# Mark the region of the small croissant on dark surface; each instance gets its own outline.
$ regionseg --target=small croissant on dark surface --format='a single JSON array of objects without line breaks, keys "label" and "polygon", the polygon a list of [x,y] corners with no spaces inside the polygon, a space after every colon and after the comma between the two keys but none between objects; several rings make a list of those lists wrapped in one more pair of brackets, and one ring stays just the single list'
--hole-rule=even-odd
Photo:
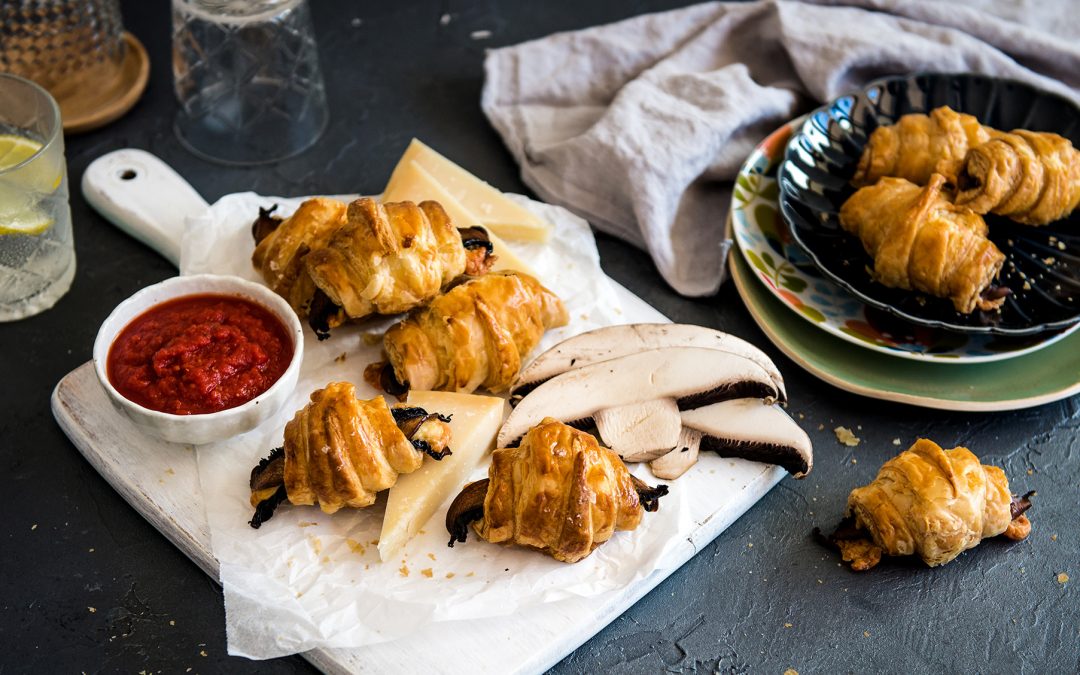
[{"label": "small croissant on dark surface", "polygon": [[998,467],[983,464],[968,448],[960,447],[945,450],[930,440],[920,438],[907,450],[886,462],[870,484],[852,490],[848,499],[848,516],[825,541],[840,551],[842,558],[855,571],[869,570],[880,562],[883,555],[901,556],[918,555],[929,567],[942,566],[986,539],[999,536],[1018,541],[1027,537],[1032,525],[1024,514],[1031,506],[1030,498],[1035,494],[1012,495],[1004,471]]}]

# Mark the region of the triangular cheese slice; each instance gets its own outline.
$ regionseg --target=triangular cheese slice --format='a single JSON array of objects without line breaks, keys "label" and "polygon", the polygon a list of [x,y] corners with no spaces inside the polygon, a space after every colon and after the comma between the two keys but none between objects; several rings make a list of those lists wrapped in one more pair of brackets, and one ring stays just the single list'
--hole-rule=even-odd
[{"label": "triangular cheese slice", "polygon": [[438,153],[417,139],[413,139],[398,164],[390,180],[392,185],[399,171],[409,171],[408,165],[415,161],[452,195],[463,206],[478,217],[480,224],[504,238],[540,242],[546,242],[551,236],[552,226],[522,206],[509,199],[498,190]]},{"label": "triangular cheese slice", "polygon": [[[439,202],[447,213],[455,227],[464,228],[480,224],[480,219],[454,197],[426,170],[415,161],[407,161],[403,159],[399,164],[381,198],[382,202],[417,201],[433,200]],[[534,272],[498,237],[492,229],[488,229],[489,238],[492,242],[496,258],[493,270],[516,270],[535,276]]]},{"label": "triangular cheese slice", "polygon": [[415,161],[407,161],[403,159],[396,168],[380,200],[386,202],[411,201],[417,203],[427,200],[434,200],[441,204],[455,227],[464,228],[481,225],[479,217],[472,213],[435,180],[433,176]]},{"label": "triangular cheese slice", "polygon": [[507,407],[503,398],[446,392],[410,391],[407,400],[408,404],[421,407],[428,411],[451,416],[451,454],[438,462],[426,457],[418,471],[401,475],[389,492],[378,547],[382,561],[389,560],[419,531],[444,503],[463,487],[470,474],[484,463],[493,447]]}]

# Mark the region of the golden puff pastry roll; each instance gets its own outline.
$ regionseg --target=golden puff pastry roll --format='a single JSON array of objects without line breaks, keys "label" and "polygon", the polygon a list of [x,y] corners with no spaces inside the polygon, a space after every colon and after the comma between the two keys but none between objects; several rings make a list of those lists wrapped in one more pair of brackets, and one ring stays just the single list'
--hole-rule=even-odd
[{"label": "golden puff pastry roll", "polygon": [[995,213],[1028,225],[1042,225],[1067,217],[1080,204],[1080,152],[1067,138],[1051,133],[1016,130],[1010,133],[996,133],[993,139],[969,151],[958,178],[957,203],[979,213]]},{"label": "golden puff pastry roll", "polygon": [[667,492],[666,486],[650,488],[630,474],[622,460],[610,450],[601,446],[593,436],[549,417],[526,433],[518,447],[500,449],[493,453],[487,479],[467,486],[448,509],[446,524],[452,537],[449,545],[466,540],[470,522],[481,539],[494,543],[511,543],[536,549],[563,562],[574,563],[588,556],[596,547],[609,540],[616,531],[634,530],[640,524],[644,511],[656,511],[658,499]]},{"label": "golden puff pastry roll", "polygon": [[365,372],[366,381],[398,396],[408,389],[452,391],[469,394],[481,387],[494,392],[505,390],[515,377],[524,358],[537,346],[546,329],[565,325],[568,321],[567,311],[559,298],[532,277],[520,272],[507,271],[487,274],[454,287],[387,331],[384,336],[384,349],[387,361],[373,364]]},{"label": "golden puff pastry roll", "polygon": [[848,511],[854,519],[848,534],[833,538],[855,570],[869,569],[879,560],[882,553],[891,556],[917,555],[930,567],[947,563],[985,539],[1003,535],[1022,540],[1030,532],[1030,523],[1022,513],[1031,505],[1026,498],[1012,498],[1005,473],[998,467],[982,464],[969,449],[961,447],[945,450],[930,440],[920,439],[906,451],[886,462],[870,484],[852,490],[848,499]]},{"label": "golden puff pastry roll", "polygon": [[910,114],[901,116],[894,125],[876,127],[865,146],[852,181],[855,186],[871,185],[885,176],[903,178],[918,185],[926,185],[934,173],[943,174],[949,182],[954,183],[969,149],[989,140],[993,130],[980,124],[975,117],[955,111],[946,106],[934,109],[928,114]]},{"label": "golden puff pastry roll", "polygon": [[[334,199],[318,197],[303,202],[291,217],[279,220],[270,216],[273,210],[260,210],[260,218],[253,224],[253,233],[257,242],[252,258],[253,263],[271,289],[286,300],[300,316],[306,316],[315,291],[315,286],[303,263],[304,257],[312,250],[324,246],[335,232],[346,223],[346,203]],[[336,317],[337,324],[345,317]]]},{"label": "golden puff pastry roll", "polygon": [[343,507],[362,508],[373,504],[377,492],[393,487],[400,474],[411,473],[420,467],[425,453],[438,460],[449,454],[450,430],[447,417],[418,408],[402,405],[390,408],[381,396],[368,400],[357,399],[353,384],[346,382],[333,382],[311,394],[310,401],[284,428],[284,445],[255,467],[250,477],[251,501],[257,512],[251,523],[256,528],[272,515],[277,504],[286,499],[293,505],[318,505],[325,513],[334,513]]},{"label": "golden puff pastry roll", "polygon": [[882,178],[875,185],[859,189],[843,205],[839,214],[840,223],[845,230],[859,237],[866,251],[874,260],[873,277],[885,286],[918,291],[951,300],[956,310],[966,314],[976,309],[987,311],[995,309],[1003,303],[1007,290],[991,288],[1006,258],[987,236],[987,225],[981,216],[949,202],[942,193],[946,178],[935,173],[926,187],[920,187],[902,178]]},{"label": "golden puff pastry roll", "polygon": [[[362,318],[372,314],[392,314],[404,312],[428,302],[452,281],[464,273],[469,259],[462,236],[438,202],[402,202],[381,204],[369,198],[361,198],[348,205],[346,224],[334,233],[325,246],[313,250],[305,259],[305,266],[315,284],[333,307],[341,307],[350,318]],[[313,313],[312,327],[324,337],[317,315]]]}]

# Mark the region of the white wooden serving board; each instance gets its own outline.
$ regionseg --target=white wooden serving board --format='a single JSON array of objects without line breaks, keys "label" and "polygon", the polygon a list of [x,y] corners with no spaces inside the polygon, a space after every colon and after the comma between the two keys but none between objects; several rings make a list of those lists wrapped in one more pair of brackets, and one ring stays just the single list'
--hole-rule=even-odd
[{"label": "white wooden serving board", "polygon": [[[488,619],[432,623],[421,627],[404,639],[353,649],[315,649],[301,655],[313,664],[328,673],[536,673],[548,669],[615,619],[734,522],[786,474],[782,469],[766,465],[752,465],[753,469],[739,474],[746,478],[724,488],[726,502],[713,513],[699,521],[678,547],[675,563],[617,591],[595,597],[535,605],[512,615]],[[212,552],[194,447],[164,442],[144,435],[112,406],[95,375],[92,361],[67,374],[53,391],[52,408],[56,420],[75,446],[124,499],[216,581],[219,577],[219,565]],[[115,224],[177,263],[184,215],[206,210],[207,203],[174,171],[149,153],[125,148],[99,158],[84,172],[83,192],[90,204]],[[667,318],[612,280],[627,322],[667,322]],[[139,174],[135,180],[117,178],[131,172]]]},{"label": "white wooden serving board", "polygon": [[[318,649],[303,653],[303,657],[327,673],[456,673],[538,673],[548,669],[611,622],[673,572],[678,566],[653,574],[619,591],[596,599],[580,599],[535,606],[513,615],[491,619],[429,624],[407,638],[357,649]],[[54,417],[75,446],[124,499],[214,579],[218,580],[218,563],[211,553],[209,529],[204,511],[194,448],[160,441],[144,435],[113,408],[96,378],[91,361],[67,374],[53,391],[52,406]],[[732,492],[725,506],[699,524],[681,546],[677,566],[682,565],[729,526],[784,476],[783,470],[762,464],[759,474]],[[651,313],[658,322],[664,318],[622,287],[618,287],[628,314],[637,318]]]}]

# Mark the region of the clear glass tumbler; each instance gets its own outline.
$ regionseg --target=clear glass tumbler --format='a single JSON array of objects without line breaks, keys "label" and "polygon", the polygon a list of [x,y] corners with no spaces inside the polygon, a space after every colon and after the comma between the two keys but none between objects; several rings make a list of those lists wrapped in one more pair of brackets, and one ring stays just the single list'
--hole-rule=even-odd
[{"label": "clear glass tumbler", "polygon": [[198,156],[228,164],[256,164],[276,161],[299,153],[314,144],[324,130],[328,119],[325,92],[310,15],[306,0],[173,0],[173,64],[175,92],[181,107],[174,125],[180,141]]},{"label": "clear glass tumbler", "polygon": [[10,74],[0,74],[0,321],[11,321],[31,316],[52,307],[69,289],[75,273],[75,260],[60,109],[55,100],[38,84]]}]

